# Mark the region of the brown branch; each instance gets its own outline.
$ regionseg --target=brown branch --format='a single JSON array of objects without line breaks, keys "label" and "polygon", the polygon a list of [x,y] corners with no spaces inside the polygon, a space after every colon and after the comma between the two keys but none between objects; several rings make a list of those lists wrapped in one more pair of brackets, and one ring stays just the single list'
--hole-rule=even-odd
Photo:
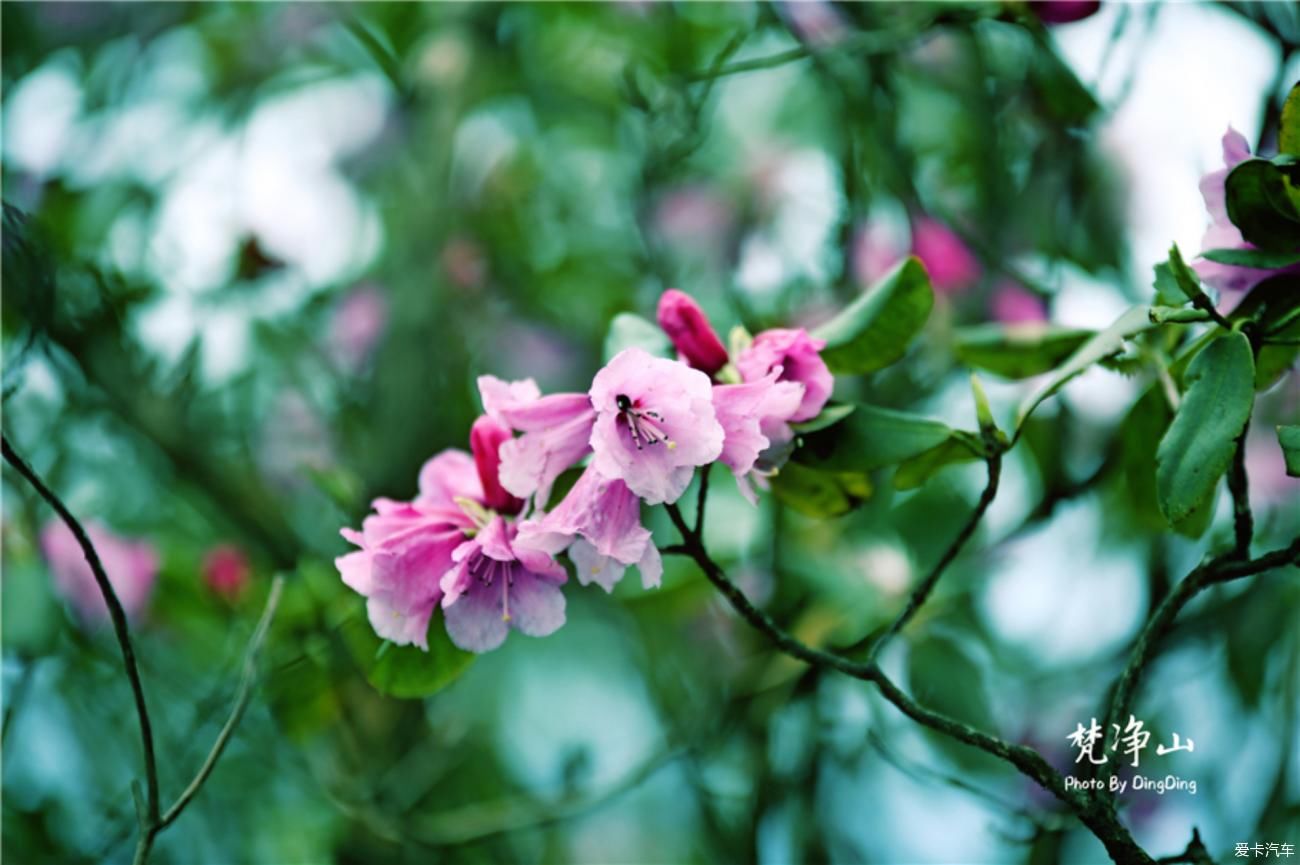
[{"label": "brown branch", "polygon": [[988,480],[976,506],[959,532],[930,571],[912,593],[905,607],[885,632],[876,640],[871,649],[869,658],[874,662],[887,642],[897,635],[916,614],[929,597],[945,571],[972,536],[997,494],[1001,471],[1001,452],[994,448],[986,459]]},{"label": "brown branch", "polygon": [[910,718],[923,726],[989,754],[1010,765],[1045,788],[1066,805],[1103,844],[1114,861],[1121,863],[1152,863],[1152,859],[1135,841],[1110,807],[1066,789],[1064,779],[1039,753],[1025,746],[1012,744],[919,704],[898,687],[873,661],[860,662],[806,645],[780,627],[763,611],[754,606],[709,555],[699,536],[691,530],[675,505],[669,504],[665,508],[682,537],[684,547],[706,576],[728,601],[736,612],[784,653],[819,668],[831,668],[855,678],[875,684],[884,698]]},{"label": "brown branch", "polygon": [[82,550],[105,602],[123,658],[124,666],[133,694],[140,731],[145,772],[147,795],[141,817],[151,823],[158,821],[159,807],[159,788],[152,727],[125,612],[105,571],[99,556],[81,523],[73,516],[55,493],[50,490],[39,476],[12,447],[7,437],[0,437],[3,456],[51,507],[73,534]]}]

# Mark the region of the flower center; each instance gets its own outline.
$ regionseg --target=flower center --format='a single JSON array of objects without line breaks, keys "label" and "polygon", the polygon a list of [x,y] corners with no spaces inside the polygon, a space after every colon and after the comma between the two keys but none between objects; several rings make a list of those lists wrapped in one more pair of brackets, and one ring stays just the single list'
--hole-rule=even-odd
[{"label": "flower center", "polygon": [[667,435],[662,428],[663,418],[657,411],[638,407],[631,398],[624,394],[618,394],[615,398],[619,419],[626,424],[636,449],[641,451],[644,446],[662,443],[671,451],[677,445]]},{"label": "flower center", "polygon": [[485,589],[491,587],[498,577],[504,577],[500,580],[502,597],[502,621],[510,621],[511,615],[509,609],[509,592],[514,583],[514,571],[509,562],[502,562],[480,553],[469,568],[470,575],[480,583]]}]

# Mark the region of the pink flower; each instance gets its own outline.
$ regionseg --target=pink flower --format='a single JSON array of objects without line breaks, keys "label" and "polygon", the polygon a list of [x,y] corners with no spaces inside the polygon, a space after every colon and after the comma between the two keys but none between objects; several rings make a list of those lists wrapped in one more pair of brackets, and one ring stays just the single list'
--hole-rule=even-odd
[{"label": "pink flower", "polygon": [[334,355],[345,369],[356,370],[368,360],[388,323],[388,302],[384,292],[374,286],[363,286],[349,293],[335,309],[330,322],[330,335],[329,344]]},{"label": "pink flower", "polygon": [[484,495],[473,458],[462,451],[446,450],[429,460],[420,471],[420,495],[411,503],[379,498],[372,503],[375,513],[365,519],[360,532],[345,528],[341,532],[346,539],[361,548],[334,560],[345,584],[367,598],[368,617],[376,634],[399,645],[413,644],[427,650],[427,629],[434,609],[442,599],[441,578],[455,564],[453,555],[476,525],[474,518],[462,503],[482,503]]},{"label": "pink flower", "polygon": [[484,490],[483,504],[489,509],[506,514],[516,514],[523,508],[523,502],[504,489],[499,480],[500,452],[502,444],[512,439],[510,430],[489,416],[485,415],[477,419],[471,428],[470,440],[477,471]]},{"label": "pink flower", "polygon": [[492,376],[481,376],[477,382],[486,414],[523,435],[500,444],[500,482],[506,491],[521,498],[532,496],[540,507],[547,503],[555,479],[589,452],[592,425],[596,417],[588,395],[575,393],[556,394],[543,397],[532,378],[509,383]]},{"label": "pink flower", "polygon": [[721,454],[724,434],[713,407],[710,377],[679,362],[653,356],[639,348],[628,348],[618,354],[595,376],[589,395],[597,417],[589,440],[594,454],[593,466],[606,478],[623,480],[632,491],[650,504],[674,502],[689,484],[695,468],[712,462]]},{"label": "pink flower", "polygon": [[1045,306],[1041,298],[1016,283],[1007,281],[999,284],[991,300],[992,318],[1003,324],[1013,325],[1043,323],[1047,321],[1047,314]]},{"label": "pink flower", "polygon": [[[1227,176],[1235,166],[1251,156],[1249,144],[1241,134],[1229,127],[1222,140],[1223,168],[1204,175],[1199,185],[1211,222],[1202,239],[1202,252],[1214,249],[1253,249],[1230,219],[1227,211],[1225,185]],[[1234,292],[1246,291],[1276,271],[1223,264],[1199,257],[1191,266],[1203,281],[1221,291]]]},{"label": "pink flower", "polygon": [[1042,22],[1049,25],[1075,22],[1091,16],[1099,10],[1101,5],[1100,0],[1030,0],[1029,7]]},{"label": "pink flower", "polygon": [[466,651],[483,652],[498,648],[504,641],[510,627],[534,637],[550,635],[565,622],[565,600],[559,588],[567,579],[566,571],[549,555],[538,550],[512,545],[517,528],[495,515],[473,538],[458,545],[453,553],[454,567],[442,576],[443,605],[448,633],[454,643]]},{"label": "pink flower", "polygon": [[902,260],[906,253],[906,245],[896,232],[890,231],[890,226],[879,220],[873,220],[858,227],[853,236],[851,251],[851,261],[854,278],[862,286],[872,286]]},{"label": "pink flower", "polygon": [[923,217],[915,220],[912,226],[912,248],[914,253],[924,264],[935,288],[940,294],[951,295],[965,290],[978,280],[981,270],[978,262],[960,237],[947,226],[934,219]]},{"label": "pink flower", "polygon": [[229,544],[223,544],[214,547],[208,551],[203,561],[202,572],[206,584],[215,593],[229,600],[237,599],[247,586],[250,576],[251,570],[247,557],[239,547]]},{"label": "pink flower", "polygon": [[819,353],[825,345],[824,341],[812,338],[804,329],[771,329],[758,334],[751,345],[740,354],[735,364],[745,382],[757,382],[763,380],[774,370],[779,370],[779,380],[795,382],[803,385],[802,399],[796,411],[784,420],[795,421],[807,420],[817,415],[830,397],[834,383],[833,377]]},{"label": "pink flower", "polygon": [[[97,553],[104,570],[126,614],[133,618],[141,614],[146,606],[156,580],[159,567],[159,557],[153,546],[146,542],[121,538],[96,522],[88,521],[83,526]],[[88,625],[99,625],[108,618],[107,607],[91,567],[74,534],[61,520],[55,518],[46,523],[40,534],[40,547],[50,567],[56,591],[72,604],[82,622]]]},{"label": "pink flower", "polygon": [[524,522],[520,527],[516,548],[527,546],[554,555],[566,549],[575,565],[579,581],[585,585],[595,582],[609,592],[622,577],[627,566],[638,565],[644,588],[658,587],[662,574],[662,561],[649,531],[641,525],[639,500],[623,481],[606,479],[592,467],[588,467],[560,504],[545,516]]},{"label": "pink flower", "polygon": [[657,316],[659,324],[668,336],[680,355],[687,363],[711,376],[728,363],[727,351],[703,310],[693,298],[678,289],[669,289],[662,294],[658,305]]},{"label": "pink flower", "polygon": [[754,470],[761,454],[790,442],[794,435],[786,421],[800,409],[805,389],[802,383],[779,380],[782,371],[779,367],[771,370],[764,378],[742,384],[714,386],[714,404],[718,419],[724,429],[724,445],[719,459],[731,469],[743,494],[752,504],[758,501],[746,477]]}]

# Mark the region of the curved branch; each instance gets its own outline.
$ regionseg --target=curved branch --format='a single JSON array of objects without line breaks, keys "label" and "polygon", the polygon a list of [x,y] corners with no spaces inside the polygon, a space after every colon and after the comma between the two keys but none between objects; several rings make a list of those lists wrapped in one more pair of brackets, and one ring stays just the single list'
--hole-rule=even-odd
[{"label": "curved branch", "polygon": [[7,437],[0,436],[0,446],[3,456],[51,507],[73,534],[82,550],[107,607],[122,654],[125,669],[133,694],[141,734],[147,793],[142,819],[154,824],[159,819],[159,788],[152,727],[125,612],[105,571],[98,554],[82,525],[68,510],[56,494],[51,491],[39,476],[12,447]]},{"label": "curved branch", "polygon": [[682,546],[738,614],[775,644],[783,652],[816,667],[833,669],[855,678],[875,684],[884,698],[910,718],[923,726],[982,751],[1010,765],[1045,788],[1066,805],[1102,843],[1115,862],[1150,864],[1153,860],[1136,842],[1112,810],[1102,803],[1066,789],[1064,778],[1037,752],[1025,746],[1015,745],[919,704],[894,683],[873,661],[861,662],[809,646],[782,629],[763,611],[755,607],[709,555],[700,537],[691,530],[677,507],[668,503],[666,510],[683,538]]},{"label": "curved branch", "polygon": [[973,535],[981,520],[997,494],[1001,471],[1001,453],[994,448],[986,459],[988,480],[976,506],[959,532],[930,571],[912,593],[907,604],[883,635],[878,638],[873,645],[869,656],[872,661],[876,660],[885,644],[900,632],[916,614],[929,597],[946,569]]}]

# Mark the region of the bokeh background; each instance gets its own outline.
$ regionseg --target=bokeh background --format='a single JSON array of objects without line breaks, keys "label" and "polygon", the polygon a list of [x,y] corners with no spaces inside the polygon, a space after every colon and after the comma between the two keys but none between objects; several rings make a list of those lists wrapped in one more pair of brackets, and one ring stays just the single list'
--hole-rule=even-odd
[{"label": "bokeh background", "polygon": [[[420,700],[379,693],[362,601],[339,583],[331,563],[373,496],[410,497],[423,459],[466,440],[478,374],[535,377],[545,390],[586,389],[615,313],[649,314],[666,286],[694,293],[722,328],[823,321],[911,247],[924,255],[941,299],[906,361],[869,379],[840,381],[840,395],[974,424],[956,333],[968,325],[1021,319],[1097,328],[1151,293],[1151,269],[1174,240],[1192,254],[1208,221],[1196,182],[1220,164],[1219,138],[1230,123],[1270,153],[1281,97],[1300,74],[1300,15],[1292,4],[1109,4],[1083,21],[1050,27],[1019,4],[598,4],[3,4],[4,431],[77,513],[158,550],[161,575],[134,627],[157,732],[165,795],[188,781],[226,713],[246,643],[274,573],[288,577],[255,700],[219,768],[183,820],[159,838],[158,862],[1098,862],[1103,851],[1038,788],[979,755],[923,734],[861,684],[778,657],[729,613],[688,563],[671,560],[663,589],[647,594],[630,580],[611,596],[570,585],[568,625],[545,641],[515,636]],[[1070,765],[1069,732],[1101,711],[1102,697],[1149,606],[1227,530],[1229,502],[1201,539],[1174,536],[1140,507],[1111,458],[1125,411],[1150,383],[1094,369],[1035,419],[980,535],[887,663],[922,698]],[[55,591],[37,540],[50,511],[6,471],[3,504],[3,855],[11,862],[127,862],[136,826],[129,785],[139,771],[136,723],[111,632],[85,624]],[[1126,818],[1154,854],[1182,851],[1195,824],[1220,856],[1238,841],[1300,841],[1300,605],[1295,580],[1277,576],[1215,591],[1189,610],[1137,705],[1155,740],[1192,736],[1197,751],[1152,759],[1155,769],[1197,780],[1198,793],[1128,794]],[[766,499],[756,509],[715,483],[709,544],[749,593],[808,641],[849,647],[888,620],[968,512],[981,486],[979,467],[957,467],[908,494],[884,484],[851,515],[816,521]],[[1298,417],[1295,375],[1259,398],[1249,467],[1262,546],[1300,530],[1299,488],[1285,476],[1270,424]],[[1011,406],[1028,385],[989,378],[995,406]]]}]

